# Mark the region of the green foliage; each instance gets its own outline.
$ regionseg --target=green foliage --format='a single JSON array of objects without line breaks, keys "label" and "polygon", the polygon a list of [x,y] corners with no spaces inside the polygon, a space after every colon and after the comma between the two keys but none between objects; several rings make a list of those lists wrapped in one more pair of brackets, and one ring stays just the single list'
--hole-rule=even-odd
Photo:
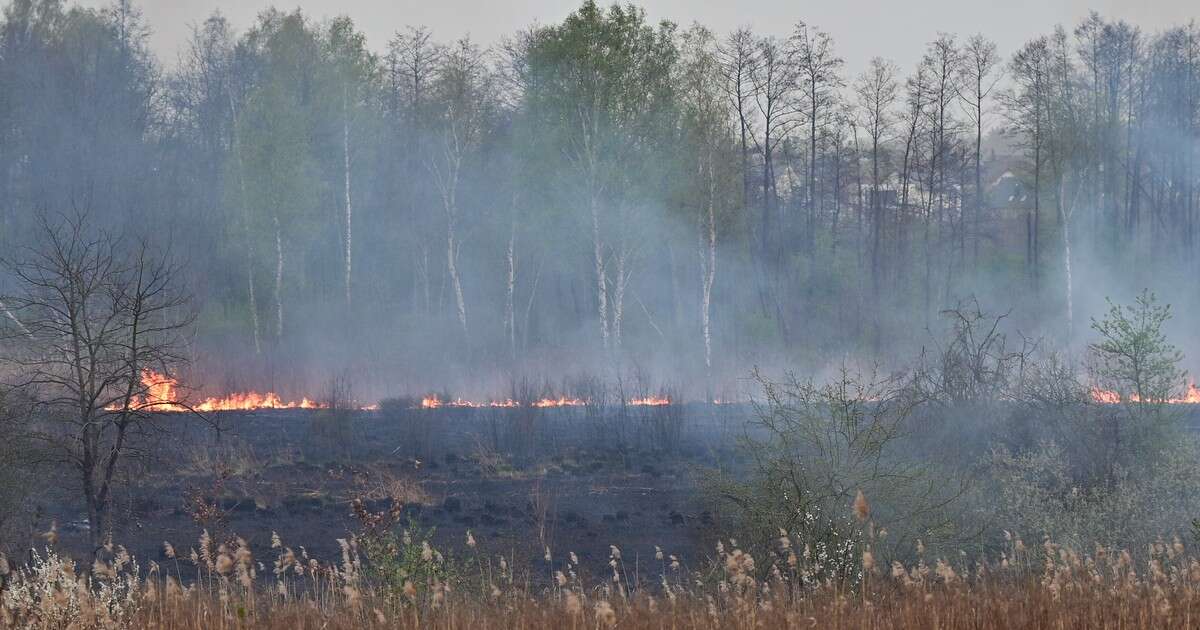
[{"label": "green foliage", "polygon": [[1053,442],[1044,442],[1035,448],[1017,454],[1001,447],[993,453],[988,470],[989,482],[976,499],[983,520],[1035,540],[1046,536],[1058,543],[1084,549],[1099,544],[1141,549],[1159,537],[1190,534],[1192,516],[1200,512],[1200,497],[1195,490],[1200,484],[1200,444],[1189,435],[1161,450],[1139,452],[1147,466],[1141,470],[1118,468],[1112,484],[1078,484],[1072,471],[1068,452]]},{"label": "green foliage", "polygon": [[1118,392],[1122,399],[1143,403],[1163,402],[1178,395],[1187,373],[1178,367],[1185,357],[1176,347],[1169,343],[1162,327],[1171,317],[1170,305],[1159,305],[1153,292],[1145,289],[1135,300],[1134,304],[1125,306],[1108,301],[1110,311],[1102,320],[1092,319],[1091,327],[1102,337],[1100,341],[1089,346],[1096,361],[1093,370],[1104,388]]},{"label": "green foliage", "polygon": [[962,492],[958,479],[905,453],[911,444],[913,415],[918,406],[904,378],[855,373],[844,367],[836,378],[823,386],[788,373],[778,382],[755,373],[765,398],[756,404],[757,420],[740,443],[743,451],[753,463],[748,482],[725,478],[712,484],[707,493],[733,514],[740,539],[759,550],[769,547],[780,530],[796,533],[806,542],[833,553],[853,555],[862,530],[851,518],[851,506],[860,491],[871,500],[873,520],[896,533],[900,542],[940,535],[948,525],[944,507]]},{"label": "green foliage", "polygon": [[396,527],[367,534],[359,539],[359,547],[363,552],[367,562],[365,569],[367,578],[373,586],[382,590],[388,598],[400,603],[408,603],[425,598],[436,585],[452,584],[457,581],[458,575],[453,564],[430,544],[436,529],[423,529],[411,518],[405,528]]}]

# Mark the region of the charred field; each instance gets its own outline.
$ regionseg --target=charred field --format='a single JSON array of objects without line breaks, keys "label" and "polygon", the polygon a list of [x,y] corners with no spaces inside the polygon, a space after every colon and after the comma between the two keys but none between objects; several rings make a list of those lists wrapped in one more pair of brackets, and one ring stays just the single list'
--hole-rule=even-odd
[{"label": "charred field", "polygon": [[[238,535],[259,551],[269,550],[273,534],[305,545],[312,556],[333,561],[340,552],[336,541],[362,530],[353,505],[357,498],[370,513],[402,508],[401,524],[428,533],[440,549],[461,549],[470,530],[482,549],[526,566],[540,562],[547,548],[575,552],[584,565],[599,573],[608,561],[610,545],[618,543],[650,560],[656,544],[695,561],[712,554],[714,517],[701,499],[701,478],[714,469],[739,466],[736,441],[751,411],[749,405],[693,404],[665,406],[517,408],[419,407],[388,405],[382,409],[335,412],[325,409],[267,409],[210,413],[220,432],[181,413],[155,413],[154,426],[138,438],[135,448],[153,452],[153,463],[131,468],[121,495],[113,499],[113,536],[137,557],[164,562],[164,541],[186,550],[204,529],[217,539]],[[38,504],[44,522],[55,521],[61,545],[82,557],[90,553],[87,519],[72,496]]]}]

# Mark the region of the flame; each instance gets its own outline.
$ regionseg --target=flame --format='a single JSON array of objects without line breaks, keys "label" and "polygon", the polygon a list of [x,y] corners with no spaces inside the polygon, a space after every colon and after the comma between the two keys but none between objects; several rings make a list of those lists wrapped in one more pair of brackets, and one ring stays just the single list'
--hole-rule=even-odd
[{"label": "flame", "polygon": [[[443,401],[436,393],[421,398],[420,409],[436,409],[444,407],[475,408],[491,407],[496,408],[515,408],[525,406],[520,402],[513,399],[494,400],[483,402],[479,402],[458,398],[451,401]],[[590,403],[584,399],[561,396],[557,398],[547,397],[528,403],[528,407],[537,408],[568,407],[584,406]],[[653,395],[642,398],[634,398],[625,403],[631,406],[663,406],[673,404],[668,397]]]},{"label": "flame", "polygon": [[[134,397],[130,404],[131,408],[165,412],[177,412],[192,411],[207,412],[241,410],[245,411],[263,409],[319,409],[328,406],[305,397],[298,401],[286,401],[274,392],[261,393],[251,392],[234,393],[224,397],[210,397],[194,404],[188,404],[178,393],[179,385],[178,380],[149,369],[142,369],[141,382],[146,391],[144,395]],[[118,405],[109,410],[119,410]],[[378,406],[370,406],[363,409],[370,409]]]},{"label": "flame", "polygon": [[[1176,397],[1163,401],[1168,404],[1200,404],[1200,389],[1194,382],[1190,382],[1185,392],[1182,396]],[[1093,387],[1090,392],[1093,401],[1103,404],[1118,404],[1122,402],[1122,397],[1118,392],[1097,387]],[[1135,403],[1141,401],[1140,397],[1136,394],[1131,394],[1126,401]]]},{"label": "flame", "polygon": [[586,405],[586,401],[576,398],[571,398],[561,397],[557,399],[549,398],[544,398],[537,401],[533,402],[531,406],[539,408],[573,406],[581,406]]}]

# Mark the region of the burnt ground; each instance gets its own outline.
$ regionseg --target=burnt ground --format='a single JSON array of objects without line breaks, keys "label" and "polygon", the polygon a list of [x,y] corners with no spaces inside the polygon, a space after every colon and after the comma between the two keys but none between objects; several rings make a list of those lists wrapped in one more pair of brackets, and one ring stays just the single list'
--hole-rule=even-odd
[{"label": "burnt ground", "polygon": [[[403,506],[404,520],[423,531],[433,531],[433,544],[451,557],[477,553],[490,557],[501,555],[536,572],[544,569],[544,544],[559,558],[575,551],[586,570],[604,571],[611,545],[619,546],[631,567],[654,565],[655,545],[693,565],[705,559],[714,545],[713,521],[702,498],[702,477],[716,467],[737,465],[736,439],[750,410],[731,406],[688,405],[655,408],[466,409],[418,410],[400,407],[373,412],[286,411],[226,412],[209,417],[222,431],[186,414],[162,414],[137,443],[144,456],[123,471],[120,489],[113,502],[115,539],[142,561],[156,560],[168,570],[175,565],[163,556],[163,541],[169,541],[185,556],[205,528],[218,540],[240,535],[249,542],[259,560],[274,559],[270,537],[276,531],[288,547],[301,547],[322,561],[339,559],[338,540],[360,530],[351,502],[359,497],[371,511],[388,511],[397,498]],[[70,489],[72,478],[66,476],[60,493],[44,493],[37,517],[45,527],[57,521],[61,544],[79,557],[87,557],[88,521]],[[468,529],[479,544],[475,551],[464,545]]]}]

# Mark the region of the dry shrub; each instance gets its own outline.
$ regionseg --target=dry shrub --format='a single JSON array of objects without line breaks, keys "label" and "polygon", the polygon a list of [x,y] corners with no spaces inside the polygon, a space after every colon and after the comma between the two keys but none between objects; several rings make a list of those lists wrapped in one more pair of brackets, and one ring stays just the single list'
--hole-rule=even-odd
[{"label": "dry shrub", "polygon": [[[237,477],[245,477],[259,472],[267,465],[244,440],[234,439],[226,439],[214,444],[197,444],[188,448],[184,456],[186,461],[180,470],[184,475],[206,477],[228,476]],[[291,463],[295,453],[289,448],[279,448],[274,459],[279,463]]]},{"label": "dry shrub", "polygon": [[352,453],[354,442],[354,433],[353,420],[356,409],[352,393],[352,382],[348,374],[341,373],[332,377],[328,383],[324,408],[313,413],[309,422],[307,437],[310,447],[314,453],[328,454],[335,458],[346,458]]},{"label": "dry shrub", "polygon": [[408,397],[384,399],[380,404],[381,417],[387,422],[398,425],[400,429],[400,443],[394,452],[401,453],[413,458],[428,460],[432,457],[431,450],[432,438],[438,415],[420,408],[420,399]]},{"label": "dry shrub", "polygon": [[683,399],[678,387],[669,386],[662,388],[660,395],[671,401],[671,404],[642,407],[642,414],[644,418],[643,426],[647,444],[651,450],[673,452],[678,450],[685,423],[685,406],[681,404]]},{"label": "dry shrub", "polygon": [[432,500],[419,481],[408,475],[398,475],[382,467],[371,467],[366,471],[356,476],[357,493],[356,498],[366,501],[380,502],[390,500],[393,505],[428,505]]}]

